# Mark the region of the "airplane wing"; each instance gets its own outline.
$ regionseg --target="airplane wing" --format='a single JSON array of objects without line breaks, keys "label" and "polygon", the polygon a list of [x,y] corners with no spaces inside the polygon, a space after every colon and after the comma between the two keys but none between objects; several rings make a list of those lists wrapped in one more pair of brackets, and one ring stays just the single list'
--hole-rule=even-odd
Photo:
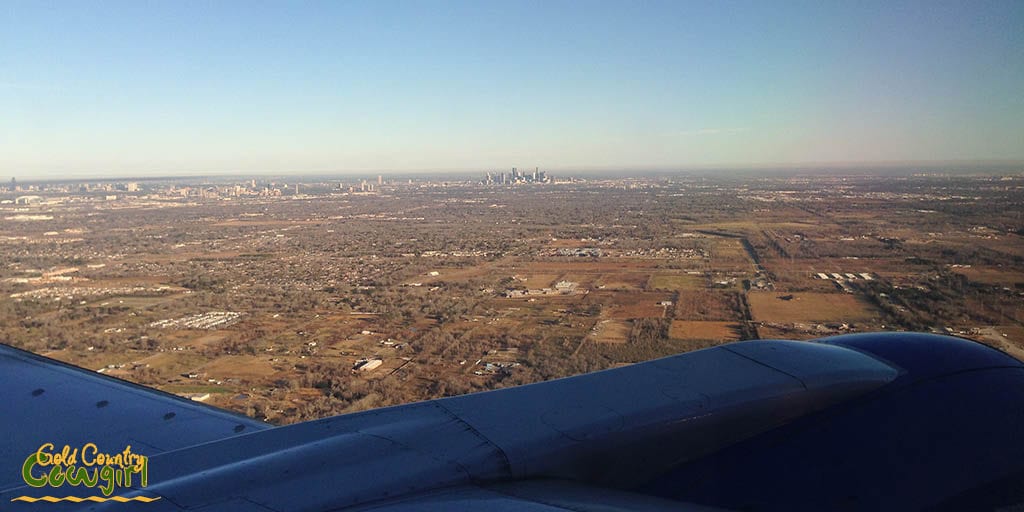
[{"label": "airplane wing", "polygon": [[131,445],[144,455],[155,454],[270,428],[267,424],[170,394],[100,374],[4,345],[0,345],[0,389],[4,389],[0,413],[4,420],[0,433],[0,491],[26,485],[21,476],[21,466],[27,456],[46,442],[79,446],[91,442],[101,446]]},{"label": "airplane wing", "polygon": [[[1024,471],[1024,443],[1015,437],[1024,424],[1024,365],[1009,356],[969,341],[933,335],[877,334],[835,337],[812,342],[764,341],[740,342],[615,369],[525,386],[386,408],[271,429],[259,423],[16,351],[0,351],[0,382],[11,399],[0,406],[7,421],[1,432],[15,442],[4,444],[0,504],[25,510],[57,505],[11,499],[89,493],[81,487],[31,488],[20,482],[20,464],[43,442],[74,445],[85,442],[146,447],[149,483],[118,490],[121,498],[147,497],[148,502],[85,502],[78,506],[99,510],[200,511],[460,510],[597,511],[640,510],[911,510],[991,502],[994,506],[1024,499],[1013,491]],[[77,414],[60,416],[53,406]]]}]

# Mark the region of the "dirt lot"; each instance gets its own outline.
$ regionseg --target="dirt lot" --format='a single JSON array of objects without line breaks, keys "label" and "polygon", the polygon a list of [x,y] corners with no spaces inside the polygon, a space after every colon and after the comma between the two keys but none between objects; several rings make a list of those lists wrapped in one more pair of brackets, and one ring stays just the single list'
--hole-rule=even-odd
[{"label": "dirt lot", "polygon": [[[871,319],[878,314],[869,306],[852,295],[841,293],[774,293],[751,293],[748,298],[754,320],[784,323],[807,323],[863,321]],[[788,301],[784,297],[792,297]]]}]

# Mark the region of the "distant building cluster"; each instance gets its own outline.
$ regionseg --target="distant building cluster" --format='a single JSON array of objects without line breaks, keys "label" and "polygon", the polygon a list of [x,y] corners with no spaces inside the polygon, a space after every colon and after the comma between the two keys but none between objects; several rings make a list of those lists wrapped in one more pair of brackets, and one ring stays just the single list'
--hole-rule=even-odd
[{"label": "distant building cluster", "polygon": [[[81,182],[72,182],[68,183],[50,182],[19,184],[16,179],[12,178],[9,185],[0,187],[0,192],[9,193],[34,192],[50,192],[71,193],[94,192],[139,192],[140,188],[138,182],[107,182],[103,183]],[[28,195],[23,197],[29,200],[33,200],[39,196]],[[34,204],[19,202],[17,204]]]},{"label": "distant building cluster", "polygon": [[483,180],[473,178],[456,180],[423,178],[394,179],[379,175],[372,178],[351,178],[347,181],[314,179],[310,181],[292,181],[285,183],[273,180],[219,178],[202,177],[192,181],[181,178],[141,178],[137,181],[101,181],[84,180],[19,182],[13,177],[9,183],[0,183],[0,206],[28,207],[37,208],[75,202],[107,202],[113,207],[122,206],[125,202],[218,200],[228,201],[236,199],[293,199],[351,194],[372,195],[402,190],[430,189],[435,187],[470,188],[481,186],[570,183],[578,182],[573,177],[558,181],[536,166],[531,172],[516,168],[503,172],[488,172]]},{"label": "distant building cluster", "polygon": [[568,257],[591,257],[595,258],[603,256],[604,252],[601,248],[593,247],[577,247],[575,248],[560,248],[547,251],[541,255]]},{"label": "distant building cluster", "polygon": [[552,178],[547,175],[545,171],[540,171],[537,167],[531,172],[518,170],[518,168],[513,167],[509,173],[503,172],[497,173],[487,172],[484,179],[481,183],[484,185],[510,185],[534,183],[552,183]]},{"label": "distant building cluster", "polygon": [[507,289],[501,295],[506,298],[517,298],[534,296],[557,295],[569,295],[577,293],[578,289],[578,283],[563,280],[556,283],[553,288],[527,289],[528,290],[516,289]]},{"label": "distant building cluster", "polygon": [[484,366],[479,370],[475,370],[473,373],[478,376],[491,375],[500,373],[509,374],[511,373],[511,369],[521,366],[521,363],[517,362],[479,362],[476,364]]},{"label": "distant building cluster", "polygon": [[[171,289],[166,286],[147,287],[143,286],[74,286],[68,287],[43,288],[22,292],[10,294],[10,298],[19,300],[26,299],[37,300],[46,299],[55,301],[70,300],[107,295],[115,296],[119,295],[123,296],[155,294],[162,294],[167,292]],[[54,276],[46,279],[53,280],[64,280],[59,278],[68,276]],[[101,303],[100,306],[107,306],[109,303]]]},{"label": "distant building cluster", "polygon": [[215,311],[211,312],[197,314],[175,319],[162,320],[150,323],[150,327],[163,328],[196,329],[207,329],[211,330],[229,326],[237,322],[244,313],[234,312]]}]

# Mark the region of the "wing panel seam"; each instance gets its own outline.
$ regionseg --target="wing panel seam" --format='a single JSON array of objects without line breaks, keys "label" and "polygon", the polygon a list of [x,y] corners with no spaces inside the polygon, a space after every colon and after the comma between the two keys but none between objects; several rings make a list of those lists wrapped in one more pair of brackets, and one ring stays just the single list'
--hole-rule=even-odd
[{"label": "wing panel seam", "polygon": [[805,381],[799,377],[783,370],[770,365],[764,362],[739,352],[733,350],[726,346],[720,346],[720,348],[757,364],[778,372],[790,377],[799,382],[804,389],[809,389]]},{"label": "wing panel seam", "polygon": [[507,454],[502,448],[457,414],[443,405],[443,401],[439,400],[434,403],[438,408],[455,420],[463,425],[473,434],[478,438],[495,449],[500,457],[502,464],[507,475],[512,475],[512,467],[511,462]]}]

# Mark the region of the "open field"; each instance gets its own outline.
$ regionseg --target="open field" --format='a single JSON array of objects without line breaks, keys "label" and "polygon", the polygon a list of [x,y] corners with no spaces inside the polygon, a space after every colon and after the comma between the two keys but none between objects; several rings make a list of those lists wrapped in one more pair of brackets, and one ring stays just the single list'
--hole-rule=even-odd
[{"label": "open field", "polygon": [[703,289],[679,293],[675,308],[675,318],[680,320],[723,321],[736,321],[742,319],[742,313],[738,310],[739,306],[734,293],[718,290],[707,290]]},{"label": "open field", "polygon": [[611,259],[606,261],[537,261],[529,264],[529,270],[534,272],[555,273],[573,272],[586,273],[603,273],[629,271],[658,267],[659,262],[655,260]]},{"label": "open field", "polygon": [[595,283],[599,289],[622,291],[637,291],[644,290],[650,278],[648,273],[630,272],[619,272],[615,273],[603,273]]},{"label": "open field", "polygon": [[661,302],[671,302],[672,294],[663,292],[613,292],[605,290],[590,293],[588,300],[602,304],[610,317],[616,319],[651,318],[663,318],[667,310],[672,305],[664,306]]},{"label": "open field", "polygon": [[728,322],[697,321],[676,320],[672,322],[669,334],[670,338],[681,339],[713,340],[722,342],[740,340],[740,335],[737,324]]},{"label": "open field", "polygon": [[249,381],[253,381],[269,377],[279,372],[274,366],[275,357],[267,356],[222,356],[198,369],[209,377],[221,380],[232,378]]},{"label": "open field", "polygon": [[560,274],[523,274],[520,278],[523,285],[529,288],[546,288],[551,287],[559,280]]},{"label": "open field", "polygon": [[957,268],[953,269],[956,273],[961,274],[967,277],[972,281],[988,284],[995,286],[1017,287],[1019,285],[1024,287],[1024,272],[1017,270],[986,266],[973,266],[969,268]]},{"label": "open field", "polygon": [[592,336],[597,343],[625,343],[629,332],[630,326],[629,321],[615,320],[600,320],[595,326]]},{"label": "open field", "polygon": [[787,323],[856,322],[869,320],[877,316],[871,307],[851,294],[835,293],[753,293],[748,296],[754,320]]},{"label": "open field", "polygon": [[702,275],[680,274],[655,274],[650,277],[647,286],[647,290],[693,290],[705,288],[705,280]]},{"label": "open field", "polygon": [[593,273],[584,273],[573,271],[568,271],[560,276],[562,279],[568,281],[577,283],[582,287],[586,289],[593,289],[597,288],[597,284],[601,278],[602,274],[597,272]]},{"label": "open field", "polygon": [[748,271],[752,268],[753,263],[743,246],[740,240],[729,238],[721,238],[719,239],[714,239],[711,249],[711,261],[710,265],[717,270],[730,271]]}]

